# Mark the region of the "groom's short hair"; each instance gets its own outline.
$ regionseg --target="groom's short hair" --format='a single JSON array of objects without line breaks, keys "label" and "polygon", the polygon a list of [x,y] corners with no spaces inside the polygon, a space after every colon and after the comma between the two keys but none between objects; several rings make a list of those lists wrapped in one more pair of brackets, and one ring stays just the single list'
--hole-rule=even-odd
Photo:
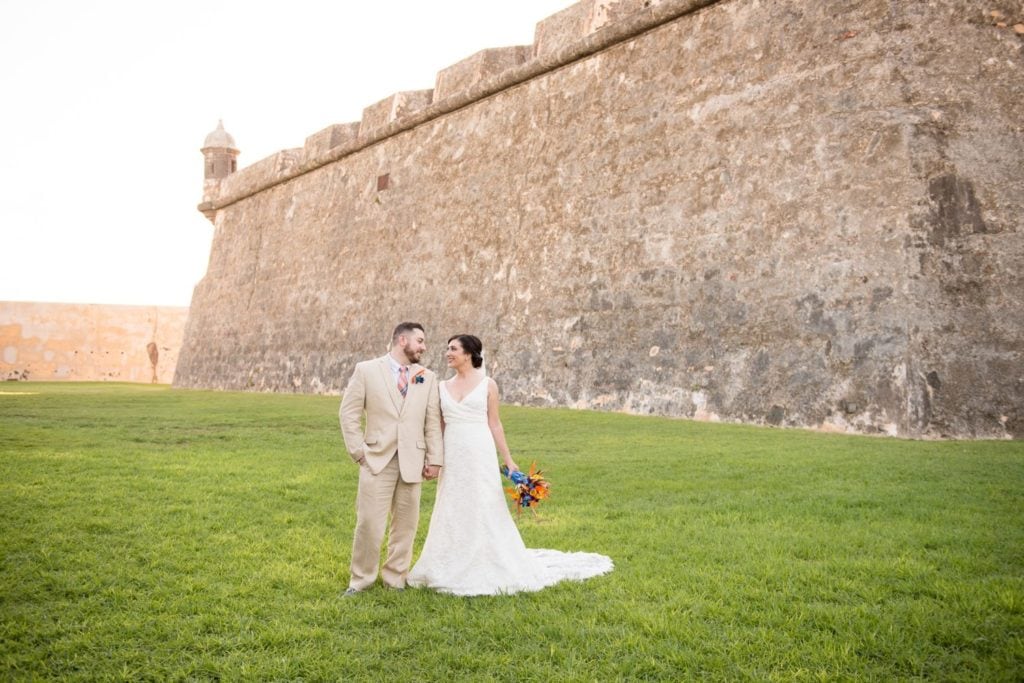
[{"label": "groom's short hair", "polygon": [[417,329],[425,333],[423,326],[419,323],[413,322],[403,322],[398,324],[394,330],[392,337],[392,344],[397,343],[399,336],[410,332]]}]

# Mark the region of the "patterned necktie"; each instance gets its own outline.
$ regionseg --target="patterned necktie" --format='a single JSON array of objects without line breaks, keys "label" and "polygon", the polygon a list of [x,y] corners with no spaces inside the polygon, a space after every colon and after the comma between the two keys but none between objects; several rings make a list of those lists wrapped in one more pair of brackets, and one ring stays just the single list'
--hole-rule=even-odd
[{"label": "patterned necktie", "polygon": [[398,388],[403,398],[406,396],[408,387],[408,368],[405,366],[401,366],[399,371],[398,384]]}]

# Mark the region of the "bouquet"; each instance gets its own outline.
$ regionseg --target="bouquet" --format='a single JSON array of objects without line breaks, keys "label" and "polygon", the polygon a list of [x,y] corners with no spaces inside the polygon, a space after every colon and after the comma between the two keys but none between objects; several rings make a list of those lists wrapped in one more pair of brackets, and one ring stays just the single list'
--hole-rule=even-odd
[{"label": "bouquet", "polygon": [[542,471],[538,469],[535,462],[530,467],[529,474],[521,471],[509,471],[508,466],[502,466],[501,473],[512,482],[512,486],[504,488],[516,505],[516,511],[518,515],[523,508],[529,508],[536,514],[536,508],[541,501],[549,497],[550,484],[543,477]]}]

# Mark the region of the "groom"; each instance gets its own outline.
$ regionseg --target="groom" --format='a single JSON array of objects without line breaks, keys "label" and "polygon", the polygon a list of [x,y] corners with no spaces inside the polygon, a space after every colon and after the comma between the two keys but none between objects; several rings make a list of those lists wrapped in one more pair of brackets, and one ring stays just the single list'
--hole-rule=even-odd
[{"label": "groom", "polygon": [[[380,358],[358,363],[342,398],[339,414],[343,439],[351,457],[359,466],[359,481],[356,505],[357,516],[350,571],[350,583],[344,595],[351,596],[372,586],[377,577],[381,548],[389,511],[391,516],[387,556],[380,574],[385,585],[399,590],[405,587],[418,523],[421,480],[437,478],[443,459],[437,375],[417,363],[426,349],[424,328],[418,323],[403,322],[394,329],[390,353]],[[359,426],[364,412],[366,417],[365,433]]]}]

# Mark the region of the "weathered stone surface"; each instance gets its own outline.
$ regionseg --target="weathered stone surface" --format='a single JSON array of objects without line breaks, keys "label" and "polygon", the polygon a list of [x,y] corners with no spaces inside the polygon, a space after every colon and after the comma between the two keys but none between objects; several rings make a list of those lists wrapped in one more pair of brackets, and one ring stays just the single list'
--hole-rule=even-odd
[{"label": "weathered stone surface", "polygon": [[423,109],[432,103],[433,89],[411,91],[396,93],[364,109],[359,134],[364,135],[393,122],[412,112]]},{"label": "weathered stone surface", "polygon": [[533,50],[536,56],[546,56],[615,22],[620,21],[631,15],[660,3],[656,0],[583,0],[538,23],[535,29]]},{"label": "weathered stone surface", "polygon": [[360,126],[359,122],[332,125],[306,138],[303,150],[303,166],[312,168],[328,157],[332,150],[354,143],[358,137]]},{"label": "weathered stone surface", "polygon": [[484,338],[488,366],[510,401],[918,437],[1024,437],[1024,231],[1018,199],[1024,195],[1024,108],[1021,39],[967,0],[901,3],[878,0],[830,3],[721,1],[356,151],[349,156],[220,208],[209,271],[196,290],[176,383],[187,386],[330,392],[342,389],[356,361],[383,351],[387,333],[399,319],[419,320],[427,326],[433,367],[443,367],[441,349],[447,335],[468,330]]},{"label": "weathered stone surface", "polygon": [[189,309],[178,307],[131,306],[21,302],[0,302],[0,378],[7,380],[54,380],[152,382],[169,384],[173,378]]},{"label": "weathered stone surface", "polygon": [[567,44],[575,41],[584,36],[588,11],[587,2],[579,2],[539,22],[535,27],[534,40],[534,52],[536,56],[543,56],[551,53]]},{"label": "weathered stone surface", "polygon": [[591,0],[587,3],[590,7],[589,20],[586,30],[587,34],[593,33],[609,25],[615,24],[642,10],[661,4],[660,0]]},{"label": "weathered stone surface", "polygon": [[485,49],[439,72],[436,80],[433,97],[437,101],[467,91],[487,78],[496,76],[505,71],[526,62],[532,55],[533,46],[515,46],[504,48]]},{"label": "weathered stone surface", "polygon": [[274,184],[293,174],[303,160],[303,147],[280,151],[220,180],[220,198],[226,198],[246,196],[257,190]]}]

